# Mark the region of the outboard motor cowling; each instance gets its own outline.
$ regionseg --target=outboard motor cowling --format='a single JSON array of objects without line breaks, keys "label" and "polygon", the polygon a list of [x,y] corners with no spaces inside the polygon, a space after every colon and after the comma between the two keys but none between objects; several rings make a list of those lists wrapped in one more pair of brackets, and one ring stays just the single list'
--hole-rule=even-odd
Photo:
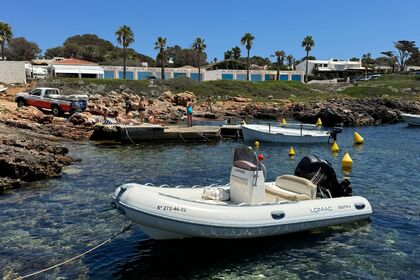
[{"label": "outboard motor cowling", "polygon": [[333,127],[330,131],[330,139],[334,140],[332,141],[337,141],[337,135],[340,133],[342,133],[342,128],[338,127]]},{"label": "outboard motor cowling", "polygon": [[305,178],[311,181],[318,186],[318,191],[322,194],[326,189],[331,194],[331,198],[332,197],[352,196],[352,190],[350,186],[350,182],[346,179],[339,183],[337,179],[336,174],[333,168],[329,162],[314,155],[308,155],[303,158],[296,167],[294,175],[296,176]]}]

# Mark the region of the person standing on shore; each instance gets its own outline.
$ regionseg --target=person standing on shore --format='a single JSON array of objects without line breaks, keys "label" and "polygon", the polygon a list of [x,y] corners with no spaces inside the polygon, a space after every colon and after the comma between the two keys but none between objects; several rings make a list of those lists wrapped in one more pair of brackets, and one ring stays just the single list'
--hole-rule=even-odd
[{"label": "person standing on shore", "polygon": [[125,99],[125,103],[126,115],[129,115],[127,114],[131,111],[132,107],[132,104],[130,98],[127,96]]},{"label": "person standing on shore", "polygon": [[190,99],[192,98],[188,98],[188,101],[186,106],[187,116],[188,127],[192,127],[193,126],[192,123],[193,104],[192,100]]},{"label": "person standing on shore", "polygon": [[206,100],[205,106],[206,104],[206,109],[210,112],[212,112],[212,99],[210,95],[209,95]]}]

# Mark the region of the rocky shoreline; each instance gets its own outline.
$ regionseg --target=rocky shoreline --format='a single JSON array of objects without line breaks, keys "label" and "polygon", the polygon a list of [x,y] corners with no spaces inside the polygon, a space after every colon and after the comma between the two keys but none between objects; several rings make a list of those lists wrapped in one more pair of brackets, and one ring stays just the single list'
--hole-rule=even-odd
[{"label": "rocky shoreline", "polygon": [[[0,136],[0,191],[9,188],[19,186],[23,182],[59,175],[63,166],[70,164],[75,160],[68,156],[68,149],[56,143],[62,139],[87,141],[91,136],[95,126],[101,125],[104,120],[104,115],[120,124],[138,124],[146,122],[154,124],[183,124],[185,117],[185,104],[188,97],[195,102],[193,118],[202,118],[212,120],[218,120],[235,119],[239,120],[292,118],[305,123],[314,123],[320,117],[325,126],[358,126],[396,123],[402,121],[401,112],[420,114],[420,101],[412,99],[393,98],[353,99],[339,98],[314,102],[296,103],[286,100],[262,102],[254,102],[249,99],[241,97],[232,97],[227,100],[215,100],[211,102],[212,111],[204,100],[199,100],[193,92],[183,92],[175,94],[167,91],[155,97],[148,98],[141,96],[130,90],[124,89],[120,92],[113,91],[103,95],[93,94],[89,96],[89,106],[85,112],[65,117],[57,117],[33,107],[25,107],[17,108],[13,98],[16,92],[28,90],[30,88],[13,88],[6,93],[0,94],[0,128],[3,132]],[[126,114],[125,109],[125,98],[129,98],[132,104],[132,111]]]},{"label": "rocky shoreline", "polygon": [[22,134],[22,132],[16,129],[8,127],[4,125],[0,125],[2,133],[0,137],[0,193],[6,189],[18,187],[25,183],[49,177],[54,177],[59,176],[63,167],[70,164],[76,160],[68,155],[69,150],[63,146],[52,142],[46,139],[38,139],[33,136]]}]

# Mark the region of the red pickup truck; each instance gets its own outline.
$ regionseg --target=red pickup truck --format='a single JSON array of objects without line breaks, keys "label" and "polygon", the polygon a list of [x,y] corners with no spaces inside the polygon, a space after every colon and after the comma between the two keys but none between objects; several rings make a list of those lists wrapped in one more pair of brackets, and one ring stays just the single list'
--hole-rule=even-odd
[{"label": "red pickup truck", "polygon": [[72,95],[66,96],[60,95],[58,88],[36,88],[28,93],[17,93],[15,100],[17,103],[18,107],[27,106],[33,106],[42,109],[49,109],[52,111],[53,115],[58,116],[62,115],[66,112],[72,114],[77,111],[82,111],[86,110],[87,104],[87,96],[83,95]]}]

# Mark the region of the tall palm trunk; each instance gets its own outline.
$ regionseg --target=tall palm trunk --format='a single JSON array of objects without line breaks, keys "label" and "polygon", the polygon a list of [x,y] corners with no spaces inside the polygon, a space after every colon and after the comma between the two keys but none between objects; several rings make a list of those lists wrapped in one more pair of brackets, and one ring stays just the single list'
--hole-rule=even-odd
[{"label": "tall palm trunk", "polygon": [[249,73],[250,63],[250,59],[249,54],[250,56],[250,51],[247,47],[247,78],[248,82],[250,80]]},{"label": "tall palm trunk", "polygon": [[1,52],[2,60],[4,61],[5,60],[4,53],[4,40],[2,40],[1,45]]},{"label": "tall palm trunk", "polygon": [[200,58],[200,53],[198,53],[198,81],[201,81],[200,66],[200,62],[201,56]]},{"label": "tall palm trunk", "polygon": [[276,80],[279,80],[280,71],[280,67],[278,61],[277,63],[277,67]]},{"label": "tall palm trunk", "polygon": [[305,83],[309,82],[308,81],[308,61],[309,51],[307,51],[306,56],[306,70],[305,79]]},{"label": "tall palm trunk", "polygon": [[164,67],[165,59],[165,53],[163,52],[161,56],[162,58],[162,62],[161,60],[162,65],[161,66],[161,79],[164,80],[165,80],[165,67],[164,69],[165,65]]},{"label": "tall palm trunk", "polygon": [[127,47],[123,46],[123,78],[125,81],[126,77],[126,48]]}]

